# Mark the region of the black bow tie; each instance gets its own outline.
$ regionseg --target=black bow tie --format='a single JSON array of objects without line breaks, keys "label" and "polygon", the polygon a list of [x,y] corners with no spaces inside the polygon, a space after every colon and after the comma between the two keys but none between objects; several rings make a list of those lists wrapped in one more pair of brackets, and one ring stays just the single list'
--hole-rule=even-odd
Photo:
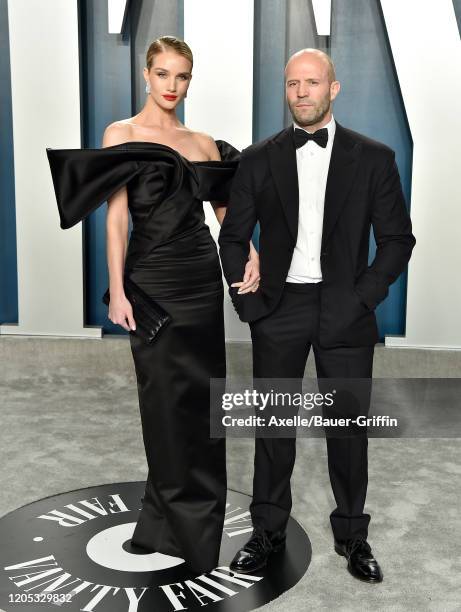
[{"label": "black bow tie", "polygon": [[298,148],[302,147],[307,141],[312,140],[316,142],[320,146],[323,148],[326,148],[328,140],[328,128],[323,128],[318,130],[313,133],[309,133],[303,129],[296,128],[294,131],[294,137],[295,147]]}]

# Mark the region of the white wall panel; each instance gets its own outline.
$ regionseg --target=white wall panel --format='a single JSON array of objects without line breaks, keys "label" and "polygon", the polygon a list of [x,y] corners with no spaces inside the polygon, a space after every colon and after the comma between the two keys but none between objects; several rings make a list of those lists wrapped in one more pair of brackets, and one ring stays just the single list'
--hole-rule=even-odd
[{"label": "white wall panel", "polygon": [[[226,0],[184,0],[184,39],[190,46],[194,55],[193,77],[185,104],[185,124],[192,129],[207,132],[216,139],[222,139],[229,142],[240,150],[252,143],[253,75],[253,32],[254,8],[252,0],[234,0],[230,3]],[[248,325],[239,321],[226,290],[225,307],[226,340],[249,340]],[[219,226],[210,205],[205,205],[207,209],[207,221],[216,240],[219,232]]]},{"label": "white wall panel", "polygon": [[12,99],[16,211],[19,325],[5,324],[0,327],[0,334],[51,335],[101,337],[100,327],[83,327],[83,295],[82,224],[65,231],[60,228],[58,212],[45,148],[80,148],[80,101],[77,0],[10,0],[8,4]]},{"label": "white wall panel", "polygon": [[461,348],[461,285],[459,281],[461,262],[461,193],[459,144],[461,140],[461,116],[458,109],[461,96],[461,46],[452,0],[380,0],[414,144],[413,157],[411,213],[417,243],[409,264],[407,303],[406,337],[386,337],[386,345],[406,347]]}]

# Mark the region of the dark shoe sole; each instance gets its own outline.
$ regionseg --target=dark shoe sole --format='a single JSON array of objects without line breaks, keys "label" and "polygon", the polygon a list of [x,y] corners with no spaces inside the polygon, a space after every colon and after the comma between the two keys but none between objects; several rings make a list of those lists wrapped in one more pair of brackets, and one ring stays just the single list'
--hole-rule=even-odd
[{"label": "dark shoe sole", "polygon": [[[347,568],[350,574],[355,578],[367,583],[379,583],[383,581],[383,577],[377,578],[366,578],[356,574],[352,572],[348,562],[348,564]],[[347,556],[343,550],[335,544],[334,549],[338,555],[342,556],[347,558]]]},{"label": "dark shoe sole", "polygon": [[[234,567],[232,563],[230,564],[229,569],[232,571],[245,574],[246,573],[252,573],[261,569],[266,566],[270,555],[261,563],[257,566],[250,569],[243,569]],[[274,546],[270,554],[279,552],[285,548],[286,542],[285,540]]]},{"label": "dark shoe sole", "polygon": [[265,561],[259,565],[250,569],[242,568],[238,568],[234,567],[232,563],[230,564],[229,569],[234,572],[244,574],[252,573],[257,571],[261,569],[267,565],[267,560]]}]

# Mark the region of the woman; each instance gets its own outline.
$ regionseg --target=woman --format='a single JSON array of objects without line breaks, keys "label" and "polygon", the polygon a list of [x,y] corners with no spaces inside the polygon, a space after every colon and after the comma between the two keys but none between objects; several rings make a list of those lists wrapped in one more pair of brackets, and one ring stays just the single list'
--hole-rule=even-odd
[{"label": "woman", "polygon": [[[215,141],[207,135],[189,130],[176,117],[176,107],[187,95],[193,62],[191,49],[176,37],[163,36],[152,43],[147,52],[145,74],[147,98],[142,112],[129,119],[116,122],[105,128],[102,150],[48,150],[61,219],[61,227],[70,227],[107,199],[107,254],[110,284],[109,319],[130,332],[130,342],[136,373],[144,442],[149,470],[142,507],[131,543],[143,549],[181,557],[195,573],[210,571],[217,565],[224,517],[226,492],[225,439],[209,438],[209,379],[225,377],[225,356],[222,275],[215,243],[204,220],[203,200],[212,201],[218,221],[222,222],[231,181],[238,162],[239,152],[224,141]],[[136,335],[132,308],[122,289],[125,274],[170,314],[171,321],[150,345]],[[239,292],[256,291],[259,279],[258,255],[250,243],[249,259]],[[127,249],[128,210],[132,215],[133,227]]]}]

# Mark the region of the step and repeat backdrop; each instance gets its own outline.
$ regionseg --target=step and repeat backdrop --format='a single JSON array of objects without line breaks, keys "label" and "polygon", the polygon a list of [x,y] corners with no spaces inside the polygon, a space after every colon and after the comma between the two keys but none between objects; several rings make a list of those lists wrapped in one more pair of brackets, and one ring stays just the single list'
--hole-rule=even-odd
[{"label": "step and repeat backdrop", "polygon": [[[299,48],[316,47],[332,55],[342,89],[334,105],[334,116],[341,124],[383,142],[394,149],[417,241],[409,267],[393,286],[377,312],[381,339],[391,346],[449,348],[461,348],[461,285],[457,281],[461,255],[459,232],[461,221],[458,142],[461,135],[461,122],[455,107],[461,96],[461,56],[459,28],[461,0],[362,0],[334,1],[276,0],[122,0],[0,0],[0,147],[0,334],[101,337],[103,333],[127,333],[107,320],[107,308],[100,300],[108,284],[105,236],[105,205],[73,229],[61,231],[45,148],[100,147],[103,131],[110,122],[139,113],[145,98],[142,70],[148,44],[159,35],[170,34],[186,39],[194,54],[194,77],[180,117],[186,125],[243,148],[291,124],[285,102],[283,70],[288,57]],[[249,340],[248,327],[240,323],[226,295],[225,314],[228,340]],[[205,204],[208,221],[215,239],[220,229],[209,204]],[[369,256],[372,261],[376,247],[372,239]]]}]

